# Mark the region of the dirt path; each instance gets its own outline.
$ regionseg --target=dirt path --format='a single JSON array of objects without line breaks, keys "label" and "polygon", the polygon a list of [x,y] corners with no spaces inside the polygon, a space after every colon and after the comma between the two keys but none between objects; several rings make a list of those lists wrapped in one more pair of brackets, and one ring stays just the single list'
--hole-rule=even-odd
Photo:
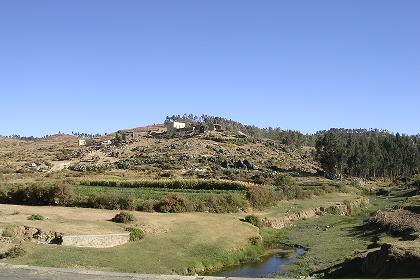
[{"label": "dirt path", "polygon": [[50,168],[49,172],[57,172],[68,168],[72,162],[68,161],[70,162],[54,161],[52,161],[51,163],[52,165],[51,170]]},{"label": "dirt path", "polygon": [[0,267],[0,280],[54,280],[58,279],[63,280],[156,280],[218,280],[227,279],[229,278],[205,277],[188,276],[166,275],[155,275],[137,274],[115,273],[76,270],[72,269],[68,269],[46,268],[26,266],[11,266],[2,264]]}]

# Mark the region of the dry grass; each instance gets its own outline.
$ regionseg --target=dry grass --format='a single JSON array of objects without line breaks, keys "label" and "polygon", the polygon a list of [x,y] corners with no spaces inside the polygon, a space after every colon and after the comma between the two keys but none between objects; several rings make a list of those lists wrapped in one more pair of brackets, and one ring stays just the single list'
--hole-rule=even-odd
[{"label": "dry grass", "polygon": [[[246,253],[240,250],[247,247],[249,238],[258,236],[258,229],[246,223],[241,222],[238,216],[203,213],[169,214],[131,212],[135,215],[137,221],[132,225],[140,228],[146,233],[143,240],[125,245],[107,249],[94,249],[63,247],[51,245],[36,245],[32,243],[24,243],[28,255],[9,261],[14,263],[45,266],[64,267],[82,267],[94,269],[130,272],[155,273],[186,273],[187,268],[195,268],[199,270],[209,266],[220,266],[227,262],[237,262],[240,255]],[[84,234],[124,232],[124,227],[109,221],[118,211],[53,207],[40,207],[0,205],[0,226],[4,227],[10,224],[22,224],[62,232],[66,234]],[[41,214],[48,219],[42,221],[30,221],[26,220],[27,215],[34,212]],[[21,213],[13,215],[17,210]]]}]

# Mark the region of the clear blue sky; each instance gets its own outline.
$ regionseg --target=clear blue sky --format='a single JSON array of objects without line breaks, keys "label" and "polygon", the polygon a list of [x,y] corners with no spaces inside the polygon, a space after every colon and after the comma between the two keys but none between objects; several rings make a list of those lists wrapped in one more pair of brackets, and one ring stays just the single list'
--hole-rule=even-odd
[{"label": "clear blue sky", "polygon": [[187,113],[219,115],[249,124],[295,129],[308,132],[335,127],[358,128],[381,128],[412,134],[420,133],[420,0],[333,0],[327,1],[275,0],[271,1],[221,0],[160,0],[140,1],[72,0],[66,1],[0,0],[0,134],[43,135],[60,131],[103,132],[161,122],[167,114]]}]

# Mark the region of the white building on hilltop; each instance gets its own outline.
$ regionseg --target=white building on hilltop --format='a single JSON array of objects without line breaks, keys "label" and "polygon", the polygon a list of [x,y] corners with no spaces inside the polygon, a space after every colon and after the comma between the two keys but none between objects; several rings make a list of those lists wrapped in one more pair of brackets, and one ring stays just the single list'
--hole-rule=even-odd
[{"label": "white building on hilltop", "polygon": [[186,127],[186,123],[173,121],[174,122],[170,122],[166,124],[167,130],[169,132],[173,132],[180,129],[184,129]]},{"label": "white building on hilltop", "polygon": [[86,146],[86,144],[87,144],[85,139],[79,139],[78,141],[78,145],[81,146]]}]

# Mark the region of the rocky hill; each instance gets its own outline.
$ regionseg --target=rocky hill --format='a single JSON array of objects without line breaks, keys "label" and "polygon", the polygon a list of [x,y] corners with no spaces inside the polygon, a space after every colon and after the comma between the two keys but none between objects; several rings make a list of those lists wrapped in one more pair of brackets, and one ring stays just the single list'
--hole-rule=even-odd
[{"label": "rocky hill", "polygon": [[[166,133],[164,125],[155,125],[145,127],[126,130],[99,137],[85,138],[68,135],[56,135],[38,139],[25,140],[0,137],[0,173],[3,179],[24,178],[26,174],[32,176],[47,176],[52,177],[59,173],[68,176],[81,176],[99,174],[117,174],[132,177],[157,178],[165,177],[208,178],[221,178],[265,183],[270,182],[273,172],[284,171],[294,172],[301,175],[315,174],[319,168],[313,157],[314,148],[309,146],[296,146],[284,144],[279,141],[250,136],[240,131],[193,131],[189,129]],[[79,140],[85,139],[87,144],[79,147]]]}]

